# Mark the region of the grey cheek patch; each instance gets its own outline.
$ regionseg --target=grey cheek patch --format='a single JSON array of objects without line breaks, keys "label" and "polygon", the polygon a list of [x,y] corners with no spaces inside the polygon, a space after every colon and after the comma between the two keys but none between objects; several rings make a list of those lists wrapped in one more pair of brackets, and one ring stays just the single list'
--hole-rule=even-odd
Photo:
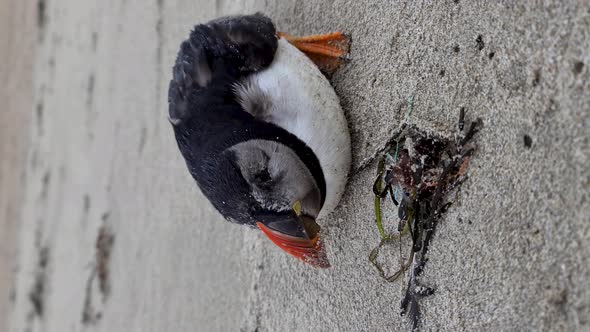
[{"label": "grey cheek patch", "polygon": [[[293,150],[282,144],[266,140],[255,139],[239,143],[229,149],[236,157],[235,163],[250,187],[252,195],[261,206],[273,210],[291,210],[293,203],[297,200],[302,201],[304,213],[315,217],[319,212],[321,203],[321,195],[317,184],[311,173]],[[263,171],[269,179],[270,186],[264,186],[259,183],[261,179],[259,175]]]}]

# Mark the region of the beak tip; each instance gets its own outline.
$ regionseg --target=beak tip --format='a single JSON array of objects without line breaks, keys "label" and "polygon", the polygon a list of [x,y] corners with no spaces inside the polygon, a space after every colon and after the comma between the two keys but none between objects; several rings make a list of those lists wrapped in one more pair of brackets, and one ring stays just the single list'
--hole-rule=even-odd
[{"label": "beak tip", "polygon": [[268,228],[262,223],[258,222],[257,225],[270,240],[276,245],[289,254],[303,261],[304,262],[317,268],[323,268],[323,269],[331,267],[322,239],[318,236],[316,240],[312,241],[308,240],[304,241],[301,239],[293,239],[293,238],[279,233]]},{"label": "beak tip", "polygon": [[306,263],[308,263],[313,266],[319,268],[326,269],[331,267],[331,265],[327,258],[327,257],[324,259],[318,259],[311,261],[306,261]]},{"label": "beak tip", "polygon": [[303,258],[304,261],[315,267],[320,268],[330,268],[331,265],[327,256],[327,253],[323,244],[323,240],[319,239],[316,245],[315,252],[312,253],[311,257],[307,257]]}]

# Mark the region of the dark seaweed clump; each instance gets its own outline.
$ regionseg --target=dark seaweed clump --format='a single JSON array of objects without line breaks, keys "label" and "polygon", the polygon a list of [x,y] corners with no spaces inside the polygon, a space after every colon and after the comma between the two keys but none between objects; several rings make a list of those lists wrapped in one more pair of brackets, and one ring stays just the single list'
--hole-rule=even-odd
[{"label": "dark seaweed clump", "polygon": [[[472,122],[465,130],[465,111],[462,107],[459,118],[459,132],[454,139],[434,137],[412,127],[404,126],[401,132],[389,145],[378,163],[377,178],[374,183],[376,222],[381,235],[381,243],[370,253],[369,260],[376,268],[381,276],[388,281],[394,281],[407,271],[409,275],[405,296],[401,302],[401,314],[411,317],[414,330],[418,328],[420,320],[419,298],[434,294],[434,289],[420,284],[419,278],[427,261],[428,249],[440,218],[452,203],[449,199],[449,194],[461,184],[466,177],[465,172],[469,162],[475,150],[472,139],[481,127],[481,119]],[[400,239],[408,233],[411,240],[412,246],[407,262],[401,262],[399,270],[390,276],[386,276],[383,267],[376,261],[380,248],[386,243]],[[394,235],[385,234],[381,220],[381,200],[389,197],[398,210],[398,233]]]}]

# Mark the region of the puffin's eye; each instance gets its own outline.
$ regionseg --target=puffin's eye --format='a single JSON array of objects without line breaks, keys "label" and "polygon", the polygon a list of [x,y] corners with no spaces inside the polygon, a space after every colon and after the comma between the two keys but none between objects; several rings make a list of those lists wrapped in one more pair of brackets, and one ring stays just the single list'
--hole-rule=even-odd
[{"label": "puffin's eye", "polygon": [[254,174],[254,178],[257,183],[262,184],[267,184],[272,181],[272,179],[269,172],[267,168],[265,168]]}]

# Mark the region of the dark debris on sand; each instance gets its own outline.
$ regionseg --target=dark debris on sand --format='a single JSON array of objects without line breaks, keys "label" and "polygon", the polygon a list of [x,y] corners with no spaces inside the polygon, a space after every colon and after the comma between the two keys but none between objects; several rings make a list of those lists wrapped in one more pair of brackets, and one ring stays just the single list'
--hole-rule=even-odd
[{"label": "dark debris on sand", "polygon": [[[418,330],[421,317],[419,299],[434,293],[434,289],[420,284],[419,278],[427,261],[427,253],[438,222],[441,216],[452,203],[450,194],[466,179],[465,171],[476,147],[472,142],[474,135],[481,129],[482,121],[478,119],[465,128],[465,111],[463,107],[459,114],[458,134],[452,139],[434,137],[425,133],[414,127],[404,125],[401,132],[388,147],[378,163],[377,178],[374,183],[376,221],[382,238],[380,244],[369,254],[369,261],[375,266],[381,277],[391,282],[396,280],[408,270],[408,282],[404,297],[401,302],[401,316],[408,315],[412,322],[413,330]],[[383,267],[376,261],[380,248],[386,243],[401,239],[407,233],[411,239],[412,245],[407,263],[402,262],[399,270],[390,276],[386,276]],[[394,205],[398,207],[398,233],[394,235],[385,234],[381,220],[381,200],[390,199]]]}]

